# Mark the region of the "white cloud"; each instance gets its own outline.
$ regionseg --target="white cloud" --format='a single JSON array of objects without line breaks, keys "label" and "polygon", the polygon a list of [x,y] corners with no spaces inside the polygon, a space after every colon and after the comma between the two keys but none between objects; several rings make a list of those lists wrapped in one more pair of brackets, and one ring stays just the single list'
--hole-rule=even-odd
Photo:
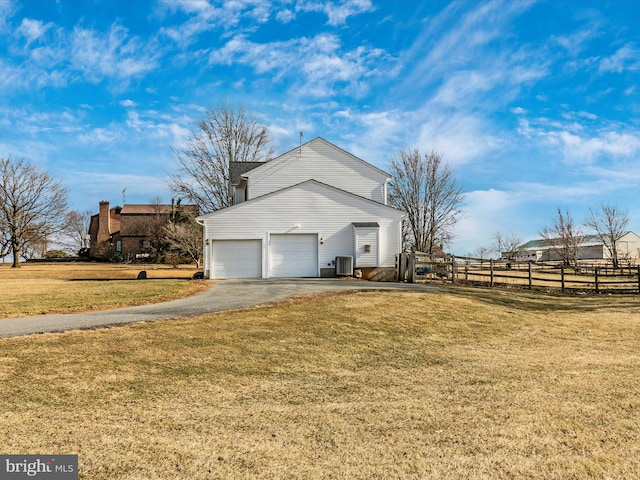
[{"label": "white cloud", "polygon": [[585,118],[591,120],[597,120],[598,118],[598,116],[590,112],[582,111],[580,111],[576,114],[580,117]]},{"label": "white cloud", "polygon": [[454,229],[454,239],[451,248],[453,252],[459,255],[471,254],[479,247],[490,248],[493,242],[494,234],[499,231],[504,234],[509,235],[516,234],[520,231],[522,222],[519,214],[520,202],[513,193],[494,189],[466,192],[465,197],[464,215]]},{"label": "white cloud", "polygon": [[584,51],[589,42],[598,38],[603,34],[600,30],[601,22],[591,16],[587,19],[587,25],[584,27],[573,32],[563,35],[559,35],[552,37],[555,41],[565,49],[572,57],[576,57]]},{"label": "white cloud", "polygon": [[295,14],[292,10],[284,8],[285,9],[279,10],[276,14],[276,19],[280,21],[285,24],[290,22],[295,19]]},{"label": "white cloud", "polygon": [[348,17],[375,10],[370,0],[347,0],[337,1],[325,0],[321,1],[315,0],[301,0],[296,5],[296,11],[309,12],[320,12],[326,14],[328,19],[327,24],[334,26],[340,26],[346,24]]},{"label": "white cloud", "polygon": [[7,25],[7,20],[13,15],[15,11],[14,2],[10,0],[0,0],[0,32],[4,31]]},{"label": "white cloud", "polygon": [[23,37],[27,40],[27,45],[42,37],[46,32],[53,25],[50,23],[45,25],[42,21],[24,18],[16,31],[17,34]]},{"label": "white cloud", "polygon": [[101,128],[94,128],[86,131],[77,137],[78,142],[87,145],[95,146],[100,145],[113,145],[117,144],[121,134],[121,132],[115,131],[111,128]]},{"label": "white cloud", "polygon": [[626,70],[630,70],[634,71],[640,69],[640,52],[631,45],[627,44],[617,50],[616,53],[600,61],[599,70],[600,73],[608,73],[606,72],[620,73]]},{"label": "white cloud", "polygon": [[582,136],[576,135],[567,131],[552,132],[551,134],[558,137],[564,150],[565,157],[568,161],[577,162],[590,163],[602,156],[625,157],[633,157],[640,153],[640,132],[634,132],[630,133],[613,131],[608,131],[602,132],[596,136]]},{"label": "white cloud", "polygon": [[[532,118],[518,117],[518,134],[547,146],[557,147],[566,163],[585,164],[617,159],[635,160],[640,153],[640,130],[632,128],[625,124],[603,120],[593,113],[585,111],[569,111],[561,113],[564,121],[543,117]],[[547,155],[555,155],[551,150]]]},{"label": "white cloud", "polygon": [[173,13],[180,11],[189,15],[189,19],[183,24],[173,27],[163,27],[161,32],[183,47],[194,42],[197,36],[205,32],[219,28],[228,31],[236,29],[243,31],[252,30],[252,27],[242,27],[241,21],[246,20],[250,23],[264,23],[269,20],[273,6],[263,0],[238,0],[221,2],[219,6],[204,0],[164,0],[160,3],[166,11]]},{"label": "white cloud", "polygon": [[[585,181],[566,184],[567,183],[556,183],[551,179],[547,182],[543,183],[539,182],[513,182],[512,185],[514,196],[522,203],[529,203],[540,204],[549,203],[561,205],[572,204],[584,204],[586,200],[593,196],[595,192],[604,193],[608,189],[606,183],[597,178],[589,181]],[[557,179],[560,181],[566,181],[566,179]]]},{"label": "white cloud", "polygon": [[420,122],[418,141],[422,149],[429,150],[433,149],[443,154],[446,160],[456,167],[476,160],[481,161],[491,152],[496,150],[504,144],[504,140],[491,133],[490,126],[481,116],[468,112],[450,113],[444,112],[426,116]]},{"label": "white cloud", "polygon": [[73,32],[71,40],[71,61],[76,70],[83,72],[85,78],[90,82],[97,83],[107,78],[125,86],[133,78],[139,77],[157,68],[157,61],[156,56],[147,45],[134,37],[130,37],[127,29],[117,24],[113,24],[106,35],[96,31],[76,27]]},{"label": "white cloud", "polygon": [[82,210],[89,209],[93,211],[97,210],[99,201],[107,199],[114,205],[122,205],[122,190],[126,187],[126,203],[148,203],[152,197],[160,196],[165,202],[169,199],[171,194],[164,178],[158,177],[150,173],[142,175],[110,173],[83,170],[75,171],[75,170],[65,175],[67,179],[65,183],[70,191],[70,203],[72,208]]},{"label": "white cloud", "polygon": [[[477,3],[451,3],[423,29],[421,36],[417,37],[411,48],[406,51],[402,59],[403,65],[412,65],[411,73],[405,80],[406,86],[427,85],[437,79],[447,78],[452,72],[477,70],[487,72],[495,69],[496,61],[505,66],[501,71],[508,73],[507,67],[513,68],[517,65],[512,61],[507,61],[507,53],[520,61],[526,60],[530,65],[535,59],[530,57],[520,58],[502,47],[502,59],[487,57],[498,57],[487,51],[487,47],[493,42],[504,38],[508,34],[509,26],[513,19],[530,7],[531,2],[502,2],[490,1]],[[467,5],[474,7],[467,11],[460,12]]]},{"label": "white cloud", "polygon": [[251,67],[259,74],[272,73],[272,81],[278,82],[285,78],[292,81],[292,91],[303,96],[325,97],[337,93],[360,96],[368,89],[366,80],[391,74],[390,70],[382,71],[387,58],[382,50],[358,47],[350,51],[343,52],[339,36],[329,34],[319,34],[311,38],[298,38],[286,41],[261,44],[250,41],[243,35],[236,36],[221,48],[212,52],[209,58],[210,64],[243,64]]}]

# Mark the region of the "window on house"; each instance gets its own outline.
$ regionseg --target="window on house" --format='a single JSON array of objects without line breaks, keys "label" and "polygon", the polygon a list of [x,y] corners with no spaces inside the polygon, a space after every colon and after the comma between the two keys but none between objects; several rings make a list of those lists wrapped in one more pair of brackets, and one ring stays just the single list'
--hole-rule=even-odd
[{"label": "window on house", "polygon": [[143,248],[151,248],[151,242],[148,240],[141,240],[140,243],[140,247]]},{"label": "window on house", "polygon": [[115,251],[118,253],[122,252],[122,241],[117,239],[115,247]]}]

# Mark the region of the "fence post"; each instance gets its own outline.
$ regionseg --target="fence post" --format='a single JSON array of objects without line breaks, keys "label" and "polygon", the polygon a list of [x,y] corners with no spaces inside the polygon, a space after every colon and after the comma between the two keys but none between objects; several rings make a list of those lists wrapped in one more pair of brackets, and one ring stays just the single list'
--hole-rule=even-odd
[{"label": "fence post", "polygon": [[494,285],[494,261],[492,258],[490,261],[490,286],[493,287]]},{"label": "fence post", "polygon": [[409,255],[408,274],[408,282],[411,283],[415,283],[416,272],[415,271],[416,256],[415,252],[411,252]]},{"label": "fence post", "polygon": [[562,293],[565,293],[565,267],[563,263],[561,266],[561,289]]},{"label": "fence post", "polygon": [[637,267],[638,284],[638,292],[640,295],[640,266]]},{"label": "fence post", "polygon": [[528,263],[528,286],[531,291],[532,288],[532,263],[530,260]]},{"label": "fence post", "polygon": [[599,277],[598,279],[599,268],[597,267],[594,268],[595,284],[595,290],[596,294],[599,293]]},{"label": "fence post", "polygon": [[407,259],[406,252],[403,252],[399,254],[399,267],[398,274],[399,278],[398,280],[403,283],[406,279],[406,261]]},{"label": "fence post", "polygon": [[[468,282],[468,278],[469,266],[468,261],[465,265],[465,282]],[[640,283],[640,274],[639,276],[639,285]],[[640,290],[640,285],[639,288]],[[640,267],[639,268],[640,270]]]},{"label": "fence post", "polygon": [[451,255],[451,262],[452,280],[452,284],[455,284],[456,277],[456,273],[455,256],[453,255]]}]

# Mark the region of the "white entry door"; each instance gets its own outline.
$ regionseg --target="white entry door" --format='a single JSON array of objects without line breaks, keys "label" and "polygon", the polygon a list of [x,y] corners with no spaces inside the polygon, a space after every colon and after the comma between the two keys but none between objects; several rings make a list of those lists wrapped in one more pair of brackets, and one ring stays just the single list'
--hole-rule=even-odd
[{"label": "white entry door", "polygon": [[211,278],[217,279],[234,278],[262,278],[262,240],[213,240],[212,246]]},{"label": "white entry door", "polygon": [[283,234],[273,235],[272,233],[271,237],[269,254],[270,262],[270,277],[318,277],[318,238],[317,234]]}]

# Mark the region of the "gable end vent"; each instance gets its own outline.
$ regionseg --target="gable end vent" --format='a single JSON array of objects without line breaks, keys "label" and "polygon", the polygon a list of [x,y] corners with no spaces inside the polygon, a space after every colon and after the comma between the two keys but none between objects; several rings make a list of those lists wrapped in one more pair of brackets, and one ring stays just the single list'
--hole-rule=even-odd
[{"label": "gable end vent", "polygon": [[353,276],[353,257],[349,256],[337,256],[335,260],[336,272],[336,276]]}]

